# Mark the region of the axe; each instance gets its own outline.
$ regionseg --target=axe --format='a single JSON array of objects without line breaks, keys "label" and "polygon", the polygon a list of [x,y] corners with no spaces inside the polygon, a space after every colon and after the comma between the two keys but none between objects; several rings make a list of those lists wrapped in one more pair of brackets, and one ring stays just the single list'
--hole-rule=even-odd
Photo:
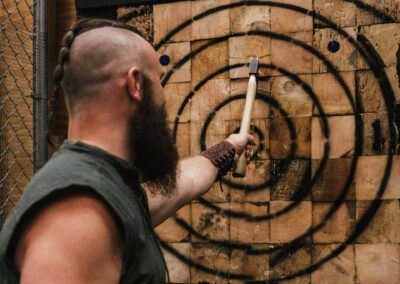
[{"label": "axe", "polygon": [[[258,68],[258,58],[250,58],[249,75],[249,79],[247,91],[245,104],[242,118],[240,130],[239,134],[248,134],[250,129],[251,117],[252,112],[256,95],[257,85],[256,77]],[[234,170],[233,175],[235,177],[241,178],[245,177],[246,173],[246,164],[245,149],[241,155],[237,163],[236,169]]]}]

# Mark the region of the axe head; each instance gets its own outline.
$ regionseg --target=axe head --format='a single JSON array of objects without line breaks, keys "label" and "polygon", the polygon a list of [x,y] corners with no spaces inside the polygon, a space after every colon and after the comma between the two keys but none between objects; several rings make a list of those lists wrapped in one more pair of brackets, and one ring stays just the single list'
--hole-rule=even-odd
[{"label": "axe head", "polygon": [[252,75],[257,75],[258,68],[258,64],[259,62],[258,58],[252,58],[250,59],[249,72],[249,76]]}]

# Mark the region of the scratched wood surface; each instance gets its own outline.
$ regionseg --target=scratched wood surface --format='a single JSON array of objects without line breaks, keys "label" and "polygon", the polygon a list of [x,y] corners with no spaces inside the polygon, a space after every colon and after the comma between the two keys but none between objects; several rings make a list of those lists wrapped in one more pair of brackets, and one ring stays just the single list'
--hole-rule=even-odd
[{"label": "scratched wood surface", "polygon": [[228,175],[222,184],[222,192],[218,181],[204,197],[185,207],[157,229],[164,248],[172,283],[242,283],[248,280],[256,280],[289,283],[400,283],[400,159],[399,155],[400,73],[400,5],[397,1],[287,0],[259,3],[235,0],[198,0],[153,6],[154,43],[160,55],[168,55],[171,60],[164,70],[172,75],[164,82],[171,129],[175,129],[176,141],[182,158],[196,155],[206,146],[211,146],[239,129],[247,84],[247,62],[251,56],[260,57],[258,94],[253,115],[252,130],[259,145],[256,156],[248,167],[246,179],[236,179]]}]

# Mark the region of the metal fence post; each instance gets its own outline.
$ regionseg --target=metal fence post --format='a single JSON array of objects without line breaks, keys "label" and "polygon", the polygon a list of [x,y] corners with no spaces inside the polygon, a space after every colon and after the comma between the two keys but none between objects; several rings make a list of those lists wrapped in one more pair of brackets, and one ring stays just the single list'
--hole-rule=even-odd
[{"label": "metal fence post", "polygon": [[34,44],[35,60],[34,68],[36,72],[35,83],[34,90],[35,88],[34,105],[34,137],[33,141],[34,145],[34,172],[38,171],[47,162],[48,156],[47,136],[48,130],[48,89],[47,46],[47,17],[46,0],[37,0],[35,7],[35,18],[36,36]]}]

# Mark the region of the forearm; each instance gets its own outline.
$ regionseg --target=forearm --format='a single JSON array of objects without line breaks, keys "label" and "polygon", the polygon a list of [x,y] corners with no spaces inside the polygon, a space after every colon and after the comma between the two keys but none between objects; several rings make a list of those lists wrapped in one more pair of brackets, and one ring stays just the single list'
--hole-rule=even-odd
[{"label": "forearm", "polygon": [[183,203],[186,204],[191,201],[199,197],[207,192],[212,186],[217,178],[218,170],[211,162],[211,161],[203,156],[199,155],[182,161],[181,160],[180,165],[182,169],[182,175],[178,179],[178,191],[180,191],[182,195],[181,198]]},{"label": "forearm", "polygon": [[[251,135],[245,134],[232,134],[226,140],[211,147],[197,156],[180,161],[178,166],[177,183],[176,193],[169,197],[161,196],[153,196],[149,195],[149,205],[152,218],[153,226],[157,226],[177,211],[177,210],[193,200],[199,197],[208,191],[216,180],[218,174],[223,175],[233,168],[235,161],[239,160],[239,155],[244,151],[249,162],[251,147],[255,144],[254,139]],[[245,150],[248,145],[250,148]]]},{"label": "forearm", "polygon": [[157,196],[153,197],[149,195],[149,205],[154,228],[160,224],[182,207],[193,200],[199,197],[208,191],[214,183],[218,173],[217,168],[206,158],[200,155],[181,160],[178,167],[179,170],[177,178],[177,185],[176,192],[171,197]]}]

